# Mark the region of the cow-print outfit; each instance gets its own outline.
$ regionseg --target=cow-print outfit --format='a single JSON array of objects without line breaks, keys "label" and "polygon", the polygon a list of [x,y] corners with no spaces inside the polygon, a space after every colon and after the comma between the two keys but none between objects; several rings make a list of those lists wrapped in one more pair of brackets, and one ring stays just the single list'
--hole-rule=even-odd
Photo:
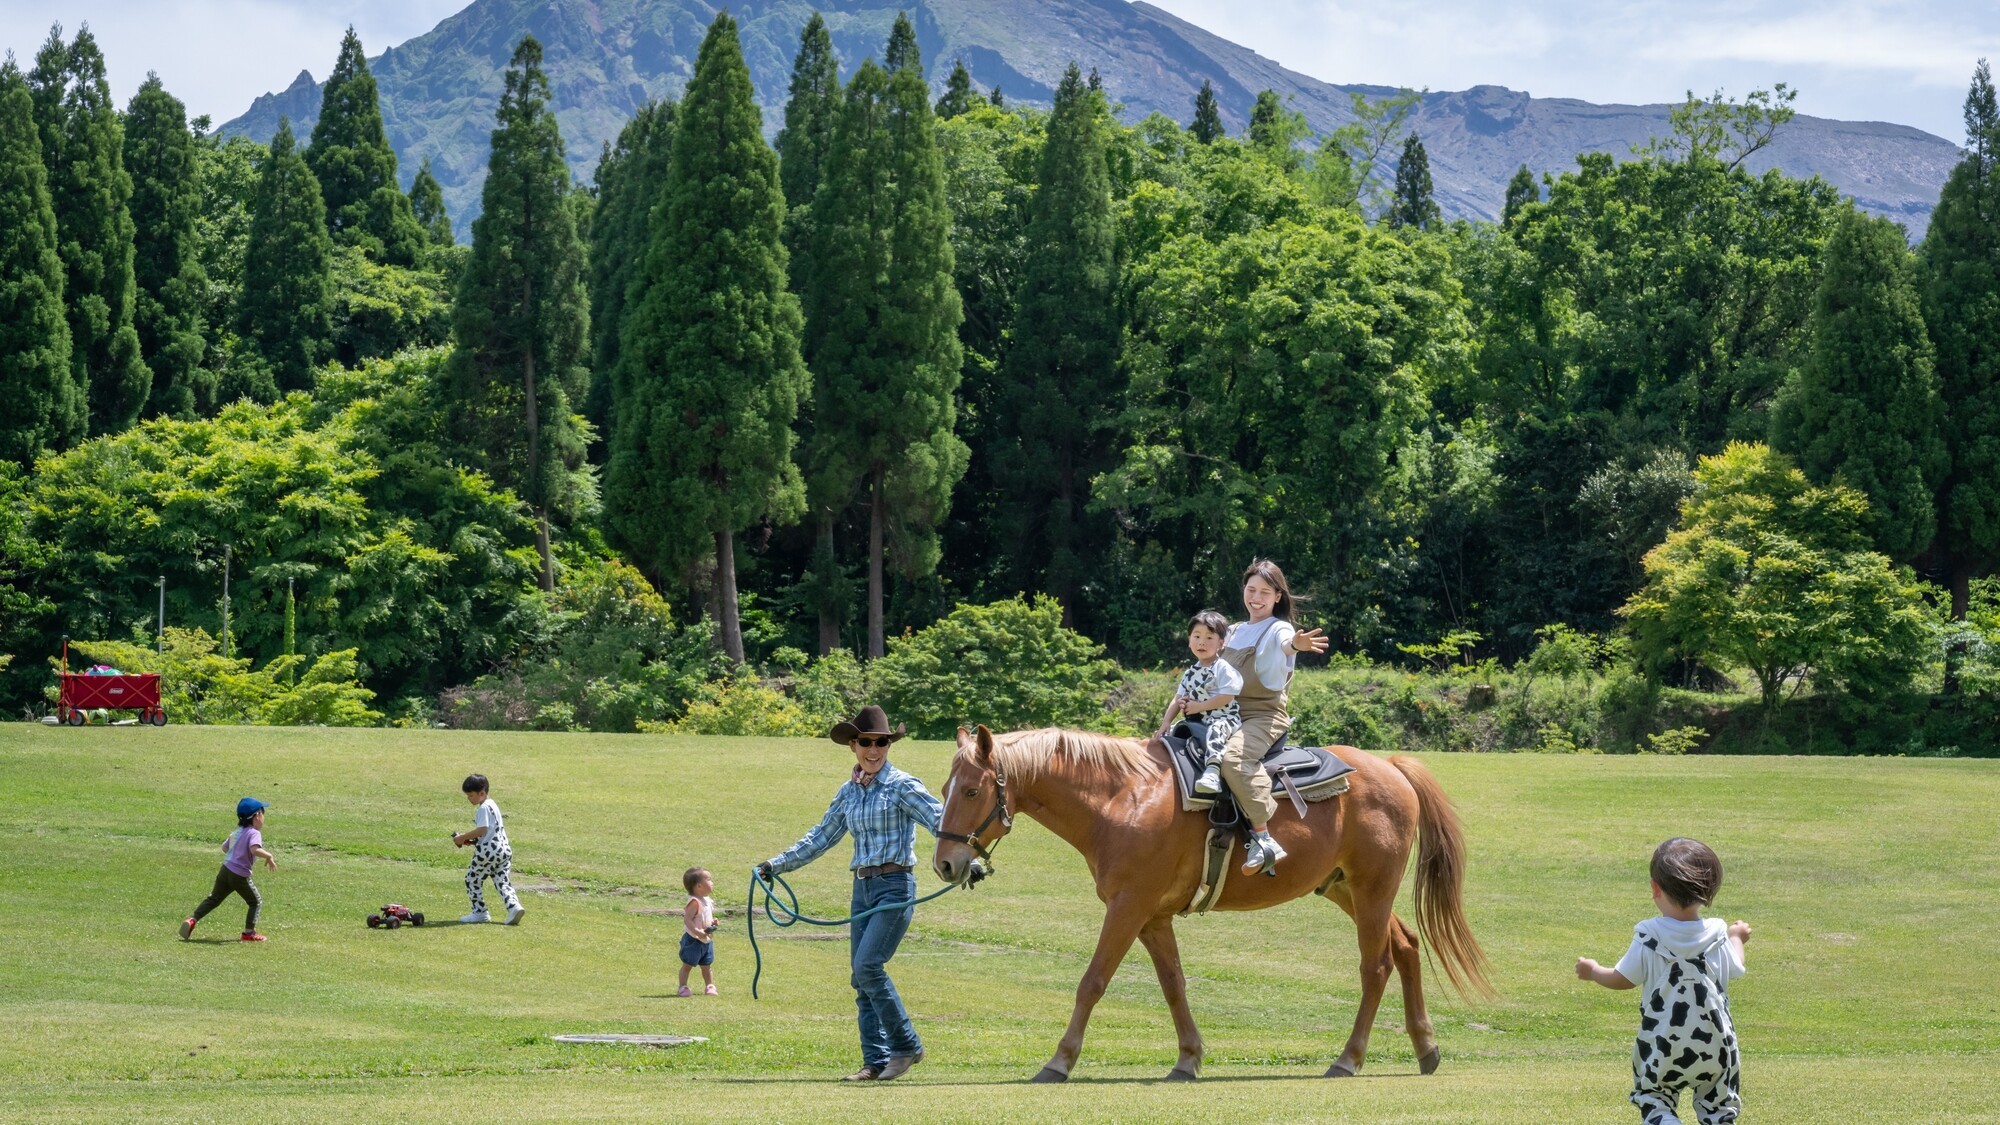
[{"label": "cow-print outfit", "polygon": [[481,915],[487,913],[483,895],[483,885],[486,879],[491,879],[511,912],[519,907],[519,899],[510,882],[512,852],[507,836],[503,817],[496,803],[489,797],[475,809],[475,826],[487,829],[487,833],[475,842],[473,856],[464,880],[473,913]]},{"label": "cow-print outfit", "polygon": [[1697,1120],[1704,1125],[1736,1122],[1740,1111],[1739,1084],[1740,1054],[1731,1019],[1726,991],[1727,983],[1745,971],[1720,920],[1686,922],[1657,916],[1635,927],[1634,942],[1616,968],[1641,991],[1640,1024],[1633,1056],[1634,1088],[1629,1100],[1640,1109],[1643,1125],[1679,1125],[1678,1104],[1681,1091],[1691,1089]]}]

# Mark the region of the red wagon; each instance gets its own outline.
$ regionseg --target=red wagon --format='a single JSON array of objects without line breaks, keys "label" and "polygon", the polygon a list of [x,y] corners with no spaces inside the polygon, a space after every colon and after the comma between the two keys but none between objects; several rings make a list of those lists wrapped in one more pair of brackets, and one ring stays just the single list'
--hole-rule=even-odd
[{"label": "red wagon", "polygon": [[[161,701],[159,674],[74,674],[66,672],[59,674],[60,687],[56,715],[59,722],[75,726],[86,725],[88,711],[99,709],[137,711],[140,722],[163,727],[167,720]],[[65,667],[67,651],[65,644]]]}]

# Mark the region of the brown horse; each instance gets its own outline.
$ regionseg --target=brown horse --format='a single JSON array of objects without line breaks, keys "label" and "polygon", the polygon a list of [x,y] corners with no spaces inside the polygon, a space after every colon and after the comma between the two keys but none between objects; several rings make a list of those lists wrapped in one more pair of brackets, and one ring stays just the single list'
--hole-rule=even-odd
[{"label": "brown horse", "polygon": [[[1204,1047],[1190,1011],[1172,922],[1198,888],[1207,820],[1203,813],[1183,811],[1163,744],[1056,728],[994,735],[981,725],[976,731],[959,730],[933,868],[948,883],[967,879],[975,853],[984,855],[1007,833],[1017,812],[1029,815],[1083,854],[1107,910],[1094,954],[1078,986],[1069,1027],[1036,1082],[1065,1082],[1076,1062],[1090,1014],[1135,938],[1146,945],[1177,1028],[1178,1060],[1168,1079],[1195,1079]],[[1285,804],[1269,828],[1290,855],[1270,878],[1230,871],[1215,910],[1258,910],[1318,891],[1344,909],[1357,924],[1363,992],[1352,1033],[1327,1077],[1352,1077],[1364,1064],[1369,1035],[1392,967],[1401,976],[1406,1024],[1423,1074],[1434,1072],[1440,1059],[1421,985],[1418,931],[1428,940],[1456,990],[1491,995],[1483,955],[1461,911],[1465,848],[1453,807],[1431,774],[1417,760],[1338,747],[1339,757],[1354,767],[1347,793],[1309,806],[1304,820]],[[1415,933],[1392,909],[1413,845],[1418,854]]]}]

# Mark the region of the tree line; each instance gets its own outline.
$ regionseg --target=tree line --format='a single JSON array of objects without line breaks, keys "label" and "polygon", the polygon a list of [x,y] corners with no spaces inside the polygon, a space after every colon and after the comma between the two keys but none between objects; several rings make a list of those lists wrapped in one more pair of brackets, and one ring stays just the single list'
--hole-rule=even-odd
[{"label": "tree line", "polygon": [[[420,168],[404,191],[359,40],[348,32],[306,145],[283,122],[268,146],[215,138],[151,77],[119,112],[90,32],[52,33],[29,71],[0,67],[0,393],[15,405],[0,423],[0,593],[16,622],[0,645],[18,652],[60,631],[132,629],[156,567],[203,589],[221,540],[243,534],[240,515],[177,528],[171,492],[103,490],[162,513],[144,547],[83,557],[88,534],[130,537],[76,497],[92,478],[224,448],[285,440],[360,458],[346,487],[299,482],[357,530],[336,542],[305,512],[269,540],[275,561],[250,577],[255,591],[311,573],[306,631],[354,632],[353,604],[435,605],[404,619],[429,622],[362,666],[392,696],[463,683],[532,642],[510,604],[559,605],[566,576],[626,559],[739,662],[787,647],[883,654],[887,639],[966,602],[1048,592],[1069,624],[1139,665],[1170,660],[1186,612],[1230,600],[1245,558],[1277,556],[1345,651],[1393,660],[1448,639],[1496,657],[1525,655],[1547,625],[1633,634],[1660,676],[1700,677],[1705,667],[1835,667],[1812,653],[1764,664],[1720,642],[1726,605],[1776,559],[1825,584],[1841,573],[1906,609],[1928,597],[1894,568],[1934,582],[1944,614],[1966,619],[2000,548],[2000,111],[1983,61],[1967,95],[1967,147],[1918,246],[1823,183],[1742,166],[1790,118],[1790,90],[1686,102],[1668,135],[1627,161],[1585,153],[1572,171],[1515,175],[1499,222],[1443,222],[1411,114],[1417,95],[1354,99],[1350,122],[1321,136],[1267,90],[1235,137],[1205,83],[1186,126],[1157,114],[1127,126],[1096,74],[1069,67],[1047,111],[1014,107],[957,63],[934,101],[912,25],[899,17],[879,60],[839,60],[818,14],[803,29],[776,143],[768,143],[732,19],[712,24],[681,97],[644,106],[604,150],[589,188],[571,182],[538,43],[523,39],[508,66],[473,243],[455,247],[436,181]],[[1742,572],[1719,587],[1681,580],[1704,567]],[[181,612],[205,620],[210,595],[189,593]],[[84,589],[81,573],[130,590]]]}]

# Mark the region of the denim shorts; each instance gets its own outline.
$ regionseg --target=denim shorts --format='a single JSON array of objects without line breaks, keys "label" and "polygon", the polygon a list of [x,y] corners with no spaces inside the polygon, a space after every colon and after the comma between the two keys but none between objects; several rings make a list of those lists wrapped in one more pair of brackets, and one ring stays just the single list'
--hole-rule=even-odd
[{"label": "denim shorts", "polygon": [[711,966],[714,958],[714,947],[712,942],[703,942],[684,932],[681,936],[679,954],[682,964],[692,967]]}]

